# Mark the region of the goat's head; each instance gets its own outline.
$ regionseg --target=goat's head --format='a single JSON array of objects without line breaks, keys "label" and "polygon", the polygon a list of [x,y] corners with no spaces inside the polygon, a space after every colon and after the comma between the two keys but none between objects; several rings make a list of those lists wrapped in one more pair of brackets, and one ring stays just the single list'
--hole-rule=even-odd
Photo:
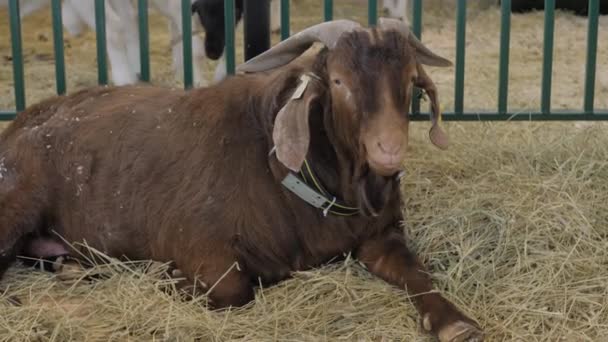
[{"label": "goat's head", "polygon": [[[205,50],[207,57],[213,60],[219,59],[223,53],[225,44],[225,33],[224,0],[197,0],[192,3],[191,8],[192,12],[198,14],[199,20],[205,31]],[[243,7],[243,0],[237,0],[235,3],[235,23],[239,21],[242,15]]]},{"label": "goat's head", "polygon": [[365,29],[355,22],[343,20],[320,24],[302,31],[239,67],[240,71],[252,72],[265,70],[286,64],[304,52],[315,42],[321,42],[327,47],[318,56],[308,88],[300,98],[289,100],[276,117],[273,135],[278,159],[291,170],[299,170],[306,156],[310,141],[309,114],[312,108],[318,104],[326,106],[324,124],[330,139],[336,150],[346,153],[357,167],[366,167],[379,176],[390,177],[401,169],[407,146],[409,121],[408,114],[414,85],[426,90],[431,100],[432,116],[431,141],[440,148],[447,148],[447,137],[439,126],[441,115],[435,86],[421,65],[448,66],[452,63],[434,54],[415,37],[402,21],[381,18],[377,28]]}]

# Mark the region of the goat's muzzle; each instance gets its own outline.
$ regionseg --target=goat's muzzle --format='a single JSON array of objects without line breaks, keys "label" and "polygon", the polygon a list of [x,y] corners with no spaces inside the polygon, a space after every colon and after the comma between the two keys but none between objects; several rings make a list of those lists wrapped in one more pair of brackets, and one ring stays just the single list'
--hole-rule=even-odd
[{"label": "goat's muzzle", "polygon": [[409,123],[406,116],[396,111],[386,111],[377,115],[365,125],[362,128],[361,137],[365,152],[365,158],[371,170],[378,175],[388,177],[394,175],[403,169],[403,162],[407,152]]},{"label": "goat's muzzle", "polygon": [[406,144],[400,139],[388,139],[379,139],[374,143],[374,146],[367,146],[367,161],[371,169],[377,174],[384,176],[392,176],[398,172],[402,171],[406,148]]}]

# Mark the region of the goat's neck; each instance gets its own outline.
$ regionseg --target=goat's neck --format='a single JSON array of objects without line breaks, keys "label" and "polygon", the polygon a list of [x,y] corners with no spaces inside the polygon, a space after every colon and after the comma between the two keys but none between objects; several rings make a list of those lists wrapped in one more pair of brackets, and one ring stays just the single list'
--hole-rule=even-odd
[{"label": "goat's neck", "polygon": [[320,147],[311,149],[307,157],[308,166],[310,167],[313,174],[320,182],[322,187],[326,189],[330,194],[348,203],[346,204],[356,204],[354,203],[350,203],[348,194],[344,194],[344,181],[346,178],[342,168],[331,145],[327,144],[322,144]]},{"label": "goat's neck", "polygon": [[353,162],[348,158],[346,153],[337,149],[335,141],[330,137],[324,129],[320,129],[323,125],[319,120],[323,120],[322,116],[318,116],[312,115],[310,124],[312,128],[310,148],[308,153],[307,160],[314,174],[320,181],[325,189],[332,195],[351,206],[357,206],[357,200],[355,186],[356,182],[353,176]]}]

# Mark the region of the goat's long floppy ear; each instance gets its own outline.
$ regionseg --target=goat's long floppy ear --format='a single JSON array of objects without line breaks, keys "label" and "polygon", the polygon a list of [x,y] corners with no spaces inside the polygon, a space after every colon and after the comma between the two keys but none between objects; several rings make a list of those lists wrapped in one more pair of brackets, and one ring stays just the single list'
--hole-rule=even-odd
[{"label": "goat's long floppy ear", "polygon": [[449,143],[447,134],[440,128],[441,118],[441,109],[439,103],[436,87],[433,82],[423,69],[422,64],[442,67],[452,66],[452,62],[434,53],[421,43],[410,30],[405,22],[396,19],[388,18],[380,18],[378,23],[380,28],[384,30],[394,30],[402,34],[416,51],[417,70],[418,76],[415,82],[416,86],[425,90],[430,99],[431,105],[431,118],[432,126],[429,132],[429,138],[433,144],[442,149],[447,149]]},{"label": "goat's long floppy ear", "polygon": [[430,100],[431,112],[431,118],[432,126],[429,132],[429,138],[434,145],[442,149],[447,149],[449,144],[449,140],[447,135],[440,126],[442,115],[437,92],[437,88],[425,71],[420,63],[417,63],[417,71],[418,75],[415,82],[416,86],[425,90]]},{"label": "goat's long floppy ear", "polygon": [[284,165],[291,170],[297,172],[299,171],[305,159],[310,144],[309,115],[313,102],[319,97],[319,91],[317,82],[311,81],[310,76],[304,75],[300,79],[300,84],[291,97],[281,110],[277,114],[274,124],[273,133],[273,141],[275,145],[277,159]]},{"label": "goat's long floppy ear", "polygon": [[330,49],[334,48],[338,40],[343,33],[352,31],[362,26],[354,21],[346,20],[336,20],[334,21],[326,22],[312,26],[300,32],[281,42],[270,49],[246,62],[237,67],[237,71],[242,72],[256,72],[263,71],[287,64],[288,63],[302,54],[316,42],[321,42]]},{"label": "goat's long floppy ear", "polygon": [[409,42],[416,51],[416,58],[418,62],[425,65],[441,67],[448,67],[452,65],[452,62],[434,53],[423,44],[409,29],[406,22],[391,18],[379,18],[378,25],[382,30],[395,30],[401,33]]}]

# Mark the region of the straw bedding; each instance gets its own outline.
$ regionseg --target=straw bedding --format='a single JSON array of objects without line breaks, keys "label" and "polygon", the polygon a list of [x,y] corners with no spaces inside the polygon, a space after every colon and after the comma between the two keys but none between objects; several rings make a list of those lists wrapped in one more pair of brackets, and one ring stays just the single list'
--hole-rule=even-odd
[{"label": "straw bedding", "polygon": [[[608,336],[608,137],[604,123],[578,127],[571,123],[445,123],[453,144],[447,152],[440,152],[429,144],[425,135],[429,123],[414,123],[403,185],[406,219],[404,231],[432,274],[437,288],[482,324],[490,341],[601,341]],[[113,260],[88,271],[98,275],[98,280],[59,281],[55,275],[20,266],[12,267],[0,284],[0,341],[91,341],[192,341],[268,341],[379,340],[431,341],[417,326],[418,318],[406,294],[374,278],[350,257],[343,262],[295,274],[294,278],[257,292],[256,301],[243,308],[222,312],[205,311],[203,298],[191,302],[179,300],[170,290],[172,282],[161,275],[165,266],[148,262],[123,263]],[[495,109],[497,59],[498,11],[472,9],[469,13],[467,57],[466,108]],[[533,109],[539,105],[542,13],[513,16],[510,87],[512,108]],[[557,13],[553,103],[555,108],[579,108],[582,96],[585,19]],[[52,94],[52,61],[35,61],[37,54],[50,53],[50,43],[28,44],[28,101]],[[425,19],[427,26],[423,35],[431,47],[452,58],[454,21],[443,10],[431,8]],[[82,46],[94,47],[93,35],[71,40],[72,52],[67,52],[71,89],[95,83],[94,60],[77,57]],[[596,107],[608,108],[606,69],[608,61],[606,18],[601,18]],[[154,81],[163,85],[173,83],[165,41],[159,36],[152,39]],[[320,9],[311,7],[312,1],[295,2],[294,31],[318,20]],[[429,71],[439,85],[445,108],[451,108],[453,92],[453,69]],[[9,63],[3,61],[0,67],[0,104],[5,108],[11,104]],[[364,18],[364,6],[354,2],[335,16]],[[43,28],[28,29],[26,19],[24,37],[36,37]],[[0,43],[1,55],[10,54],[4,38]],[[17,298],[20,307],[9,303]],[[42,22],[45,13],[36,16]]]}]

